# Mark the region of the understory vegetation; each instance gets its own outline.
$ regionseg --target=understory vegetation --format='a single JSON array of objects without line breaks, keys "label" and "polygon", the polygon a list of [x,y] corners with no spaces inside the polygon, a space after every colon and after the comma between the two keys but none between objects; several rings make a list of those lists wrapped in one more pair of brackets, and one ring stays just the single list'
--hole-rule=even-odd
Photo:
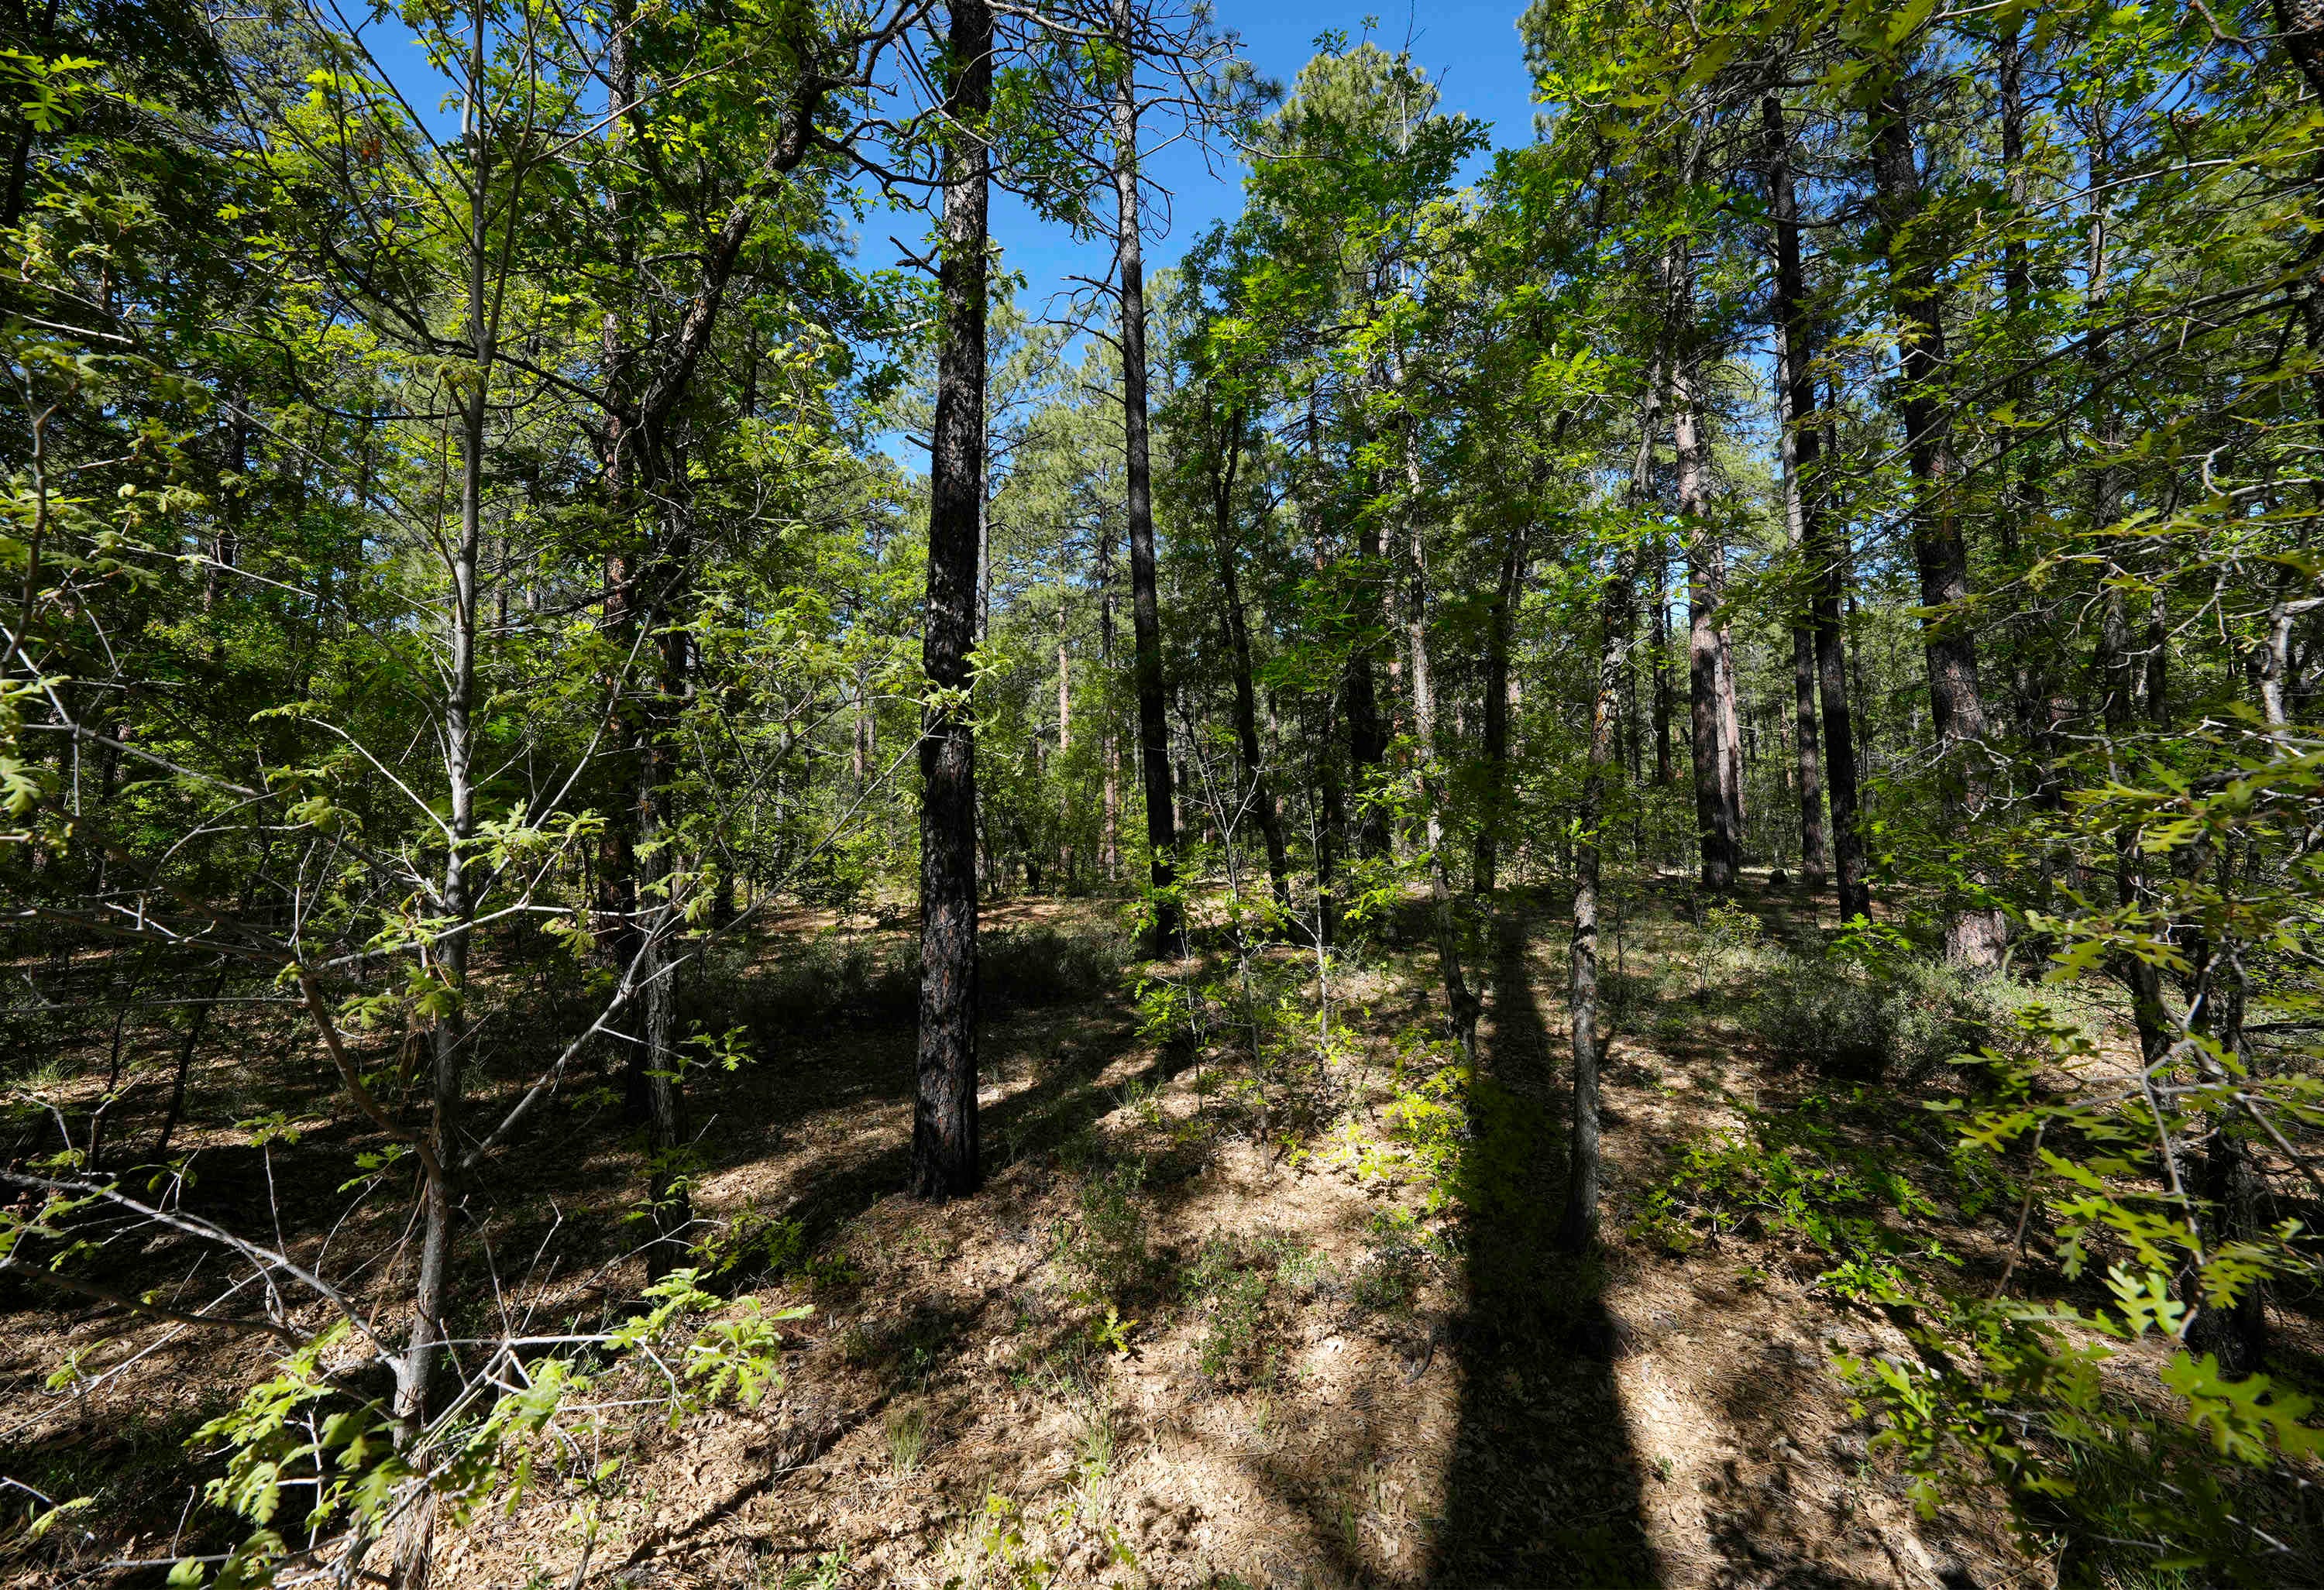
[{"label": "understory vegetation", "polygon": [[59,0],[0,17],[0,1578],[30,1585],[2303,1585],[2324,1559],[2324,14],[2316,5],[1535,0],[1510,16],[1530,122],[1489,127],[1424,56],[1328,13],[1278,81],[1203,0],[412,0],[393,8]]}]

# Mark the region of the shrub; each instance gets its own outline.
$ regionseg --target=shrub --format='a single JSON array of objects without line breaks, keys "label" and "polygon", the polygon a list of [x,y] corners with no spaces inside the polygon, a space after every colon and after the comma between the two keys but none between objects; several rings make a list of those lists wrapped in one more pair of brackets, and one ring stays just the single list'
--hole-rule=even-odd
[{"label": "shrub", "polygon": [[1183,1275],[1185,1295],[1202,1310],[1206,1324],[1196,1352],[1202,1374],[1215,1382],[1232,1383],[1262,1377],[1273,1356],[1264,1338],[1266,1307],[1280,1256],[1267,1250],[1250,1254],[1232,1239],[1222,1235],[1208,1238]]},{"label": "shrub", "polygon": [[1081,1282],[1080,1292],[1088,1300],[1123,1298],[1140,1288],[1150,1266],[1146,1212],[1140,1200],[1148,1168],[1143,1159],[1133,1159],[1089,1176],[1081,1188],[1079,1217],[1060,1236],[1058,1257]]},{"label": "shrub", "polygon": [[1870,1080],[1893,1069],[1914,1077],[1994,1043],[2021,997],[2005,980],[1944,963],[1914,960],[1891,960],[1869,973],[1836,961],[1787,956],[1766,978],[1749,1008],[1752,1025],[1780,1056],[1835,1076]]},{"label": "shrub", "polygon": [[1129,962],[1129,944],[1120,933],[1112,929],[1068,932],[1047,926],[985,933],[980,941],[979,970],[982,992],[990,1002],[1036,1005],[1086,998],[1117,987]]}]

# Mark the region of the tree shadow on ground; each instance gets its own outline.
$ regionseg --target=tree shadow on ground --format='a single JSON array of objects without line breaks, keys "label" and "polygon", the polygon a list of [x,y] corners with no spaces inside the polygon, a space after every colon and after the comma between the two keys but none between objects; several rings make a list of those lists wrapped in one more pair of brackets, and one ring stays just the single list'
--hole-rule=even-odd
[{"label": "tree shadow on ground", "polygon": [[1464,1313],[1446,1331],[1462,1372],[1462,1393],[1431,1584],[1441,1585],[1651,1585],[1662,1579],[1642,1521],[1641,1474],[1611,1369],[1626,1343],[1601,1301],[1599,1263],[1560,1254],[1553,1239],[1563,1200],[1565,1095],[1558,1056],[1534,988],[1527,917],[1513,910],[1499,924],[1488,1031],[1481,1039],[1471,1103],[1475,1139],[1466,1189],[1469,1292]]},{"label": "tree shadow on ground", "polygon": [[[1165,1048],[1130,1079],[1106,1080],[1107,1073],[1137,1044],[1134,1024],[1128,1009],[1109,997],[1096,1020],[1075,1023],[1071,1044],[1057,1043],[1047,1023],[1014,1012],[982,1025],[980,1062],[987,1083],[1024,1076],[1028,1052],[1047,1046],[1059,1051],[1047,1060],[1031,1062],[1031,1081],[981,1106],[979,1128],[988,1177],[997,1175],[1010,1164],[1056,1147],[1117,1107],[1116,1091],[1130,1081],[1165,1083],[1194,1062],[1191,1056]],[[828,1242],[851,1220],[905,1186],[910,1154],[908,1110],[914,1089],[912,1034],[907,1029],[872,1043],[853,1043],[839,1066],[815,1089],[770,1096],[752,1128],[721,1144],[713,1157],[722,1163],[748,1162],[761,1153],[767,1132],[780,1134],[841,1104],[856,1112],[903,1112],[901,1132],[881,1132],[861,1151],[818,1153],[791,1183],[778,1213],[799,1223],[810,1251]]]}]

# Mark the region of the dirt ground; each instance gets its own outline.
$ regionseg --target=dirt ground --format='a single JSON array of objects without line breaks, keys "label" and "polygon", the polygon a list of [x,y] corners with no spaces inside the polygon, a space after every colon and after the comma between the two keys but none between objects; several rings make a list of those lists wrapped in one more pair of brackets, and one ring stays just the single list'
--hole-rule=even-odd
[{"label": "dirt ground", "polygon": [[[1564,926],[1545,903],[1504,915],[1486,969],[1489,992],[1471,1095],[1496,1100],[1467,1162],[1491,1171],[1450,1189],[1394,1115],[1428,1006],[1434,960],[1413,949],[1380,951],[1346,990],[1340,1045],[1308,1074],[1269,1079],[1222,1033],[1209,1045],[1151,1045],[1127,991],[1003,1010],[983,1034],[986,1190],[942,1208],[900,1197],[910,1126],[909,1026],[844,1016],[789,1034],[752,1068],[708,1081],[694,1103],[705,1160],[696,1212],[733,1231],[731,1290],[812,1312],[784,1326],[786,1382],[756,1408],[601,1421],[587,1458],[623,1457],[609,1479],[580,1489],[546,1485],[438,1537],[438,1582],[456,1585],[2047,1585],[1988,1507],[1920,1521],[1831,1370],[1831,1354],[1903,1351],[1887,1321],[1835,1306],[1775,1245],[1730,1239],[1675,1258],[1628,1229],[1670,1146],[1810,1085],[1720,1020],[1720,1001],[1613,1036],[1605,1078],[1606,1247],[1585,1264],[1553,1251],[1565,1153]],[[0,1296],[0,1472],[106,1498],[60,1557],[20,1562],[23,1582],[159,1582],[160,1568],[81,1576],[102,1561],[161,1561],[224,1531],[180,1445],[191,1425],[272,1359],[268,1337],[217,1338],[16,1290]],[[628,1308],[641,1278],[617,1218],[640,1179],[637,1154],[601,1100],[514,1148],[497,1203],[475,1210],[500,1286],[547,1329]],[[258,1154],[218,1127],[203,1199],[247,1214],[268,1184],[309,1251],[392,1252],[392,1230],[322,1224],[359,1134],[318,1077],[286,1092],[247,1043],[210,1063],[251,1068],[302,1136]],[[88,1343],[82,1393],[45,1386],[69,1340]],[[1002,923],[1085,919],[1102,907],[1017,905]],[[2006,1214],[1956,1233],[1968,1247],[2006,1243]],[[803,913],[762,946],[765,958],[824,924]]]}]

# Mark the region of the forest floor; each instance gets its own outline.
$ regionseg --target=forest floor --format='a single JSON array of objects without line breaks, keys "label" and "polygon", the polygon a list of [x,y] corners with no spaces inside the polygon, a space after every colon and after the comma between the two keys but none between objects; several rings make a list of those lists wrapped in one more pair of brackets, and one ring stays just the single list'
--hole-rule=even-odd
[{"label": "forest floor", "polygon": [[[985,1191],[940,1207],[900,1196],[911,1123],[909,1022],[841,1007],[762,1039],[760,1063],[705,1080],[694,1103],[704,1168],[694,1195],[724,1290],[813,1310],[784,1327],[786,1382],[757,1406],[607,1423],[589,1456],[625,1459],[584,1493],[548,1484],[438,1538],[438,1583],[457,1585],[2046,1585],[2050,1573],[2012,1548],[2002,1510],[1970,1503],[1922,1521],[1833,1370],[1833,1356],[1906,1351],[1892,1323],[1818,1291],[1823,1261],[1772,1222],[1678,1241],[1653,1199],[1677,1152],[1779,1111],[1825,1113],[1836,1133],[1878,1129],[1900,1174],[1939,1173],[1948,1148],[1937,1126],[1895,1121],[1917,1101],[1840,1087],[1770,1052],[1739,1017],[1754,976],[1748,955],[1725,967],[1686,919],[1642,897],[1620,933],[1605,1084],[1606,1245],[1587,1262],[1558,1255],[1567,1089],[1563,903],[1513,893],[1489,935],[1487,1012],[1472,1076],[1431,1024],[1437,967],[1417,939],[1364,951],[1336,998],[1328,1043],[1309,1024],[1254,1063],[1237,1033],[1157,1045],[1126,978],[1064,999],[1004,1003],[983,1034]],[[185,1436],[270,1362],[268,1339],[189,1333],[19,1288],[0,1292],[0,1471],[48,1493],[99,1497],[47,1575],[62,1584],[103,1560],[155,1559],[226,1538],[227,1519],[198,1500]],[[495,1259],[464,1289],[521,1306],[547,1330],[631,1310],[642,1277],[622,1218],[641,1181],[637,1152],[603,1098],[512,1149],[491,1208],[471,1211]],[[208,1061],[195,1093],[268,1101],[300,1135],[254,1151],[230,1108],[186,1141],[207,1168],[191,1195],[220,1211],[274,1208],[299,1251],[391,1252],[395,1231],[334,1222],[355,1130],[316,1068],[260,1042],[262,1009]],[[1932,1227],[1973,1272],[1998,1268],[2015,1209],[1966,1210],[1936,1198]],[[996,908],[988,928],[1106,934],[1114,905],[1026,900]],[[1771,936],[1812,930],[1812,901],[1756,883],[1745,896]],[[754,942],[746,986],[826,926],[802,912]],[[1281,950],[1259,971],[1295,989],[1308,963]],[[1908,1085],[1931,1097],[1955,1085],[1941,1073]],[[76,1343],[78,1377],[49,1378]]]}]

